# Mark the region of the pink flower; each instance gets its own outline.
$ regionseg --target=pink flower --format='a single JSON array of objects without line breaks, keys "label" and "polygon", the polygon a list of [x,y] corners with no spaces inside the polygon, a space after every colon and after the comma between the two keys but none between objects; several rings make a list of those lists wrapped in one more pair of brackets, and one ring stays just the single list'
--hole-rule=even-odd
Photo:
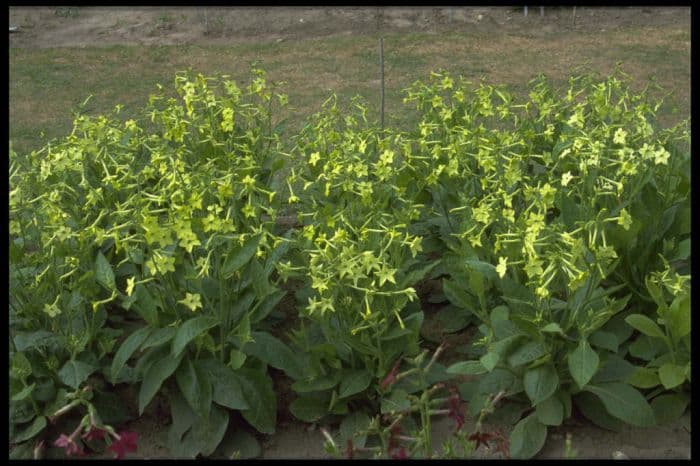
[{"label": "pink flower", "polygon": [[65,434],[61,434],[58,439],[54,440],[54,446],[64,448],[66,455],[71,456],[82,456],[85,454],[81,446],[80,446],[74,441],[73,436],[66,436]]},{"label": "pink flower", "polygon": [[126,432],[126,431],[119,434],[119,438],[112,443],[107,449],[107,450],[115,453],[117,459],[121,459],[128,453],[137,451],[137,440],[138,436],[136,432]]},{"label": "pink flower", "polygon": [[408,459],[408,456],[406,451],[404,447],[400,447],[399,449],[395,450],[391,453],[391,458],[394,459]]}]

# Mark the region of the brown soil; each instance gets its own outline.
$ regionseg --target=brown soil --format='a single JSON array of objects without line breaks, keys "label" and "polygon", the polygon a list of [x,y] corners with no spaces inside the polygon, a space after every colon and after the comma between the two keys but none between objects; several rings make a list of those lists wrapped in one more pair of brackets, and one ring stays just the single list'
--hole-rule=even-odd
[{"label": "brown soil", "polygon": [[512,34],[525,32],[534,37],[570,31],[595,33],[615,28],[635,26],[673,27],[690,22],[690,8],[577,8],[575,18],[571,7],[546,7],[541,17],[539,8],[530,7],[528,17],[524,16],[522,8],[502,7],[464,7],[442,8],[416,7],[386,8],[351,7],[338,8],[324,7],[76,7],[10,7],[9,26],[18,28],[18,32],[10,34],[10,47],[87,47],[118,45],[159,45],[208,44],[229,45],[235,43],[293,40],[328,36],[407,32],[439,33],[457,29]]}]

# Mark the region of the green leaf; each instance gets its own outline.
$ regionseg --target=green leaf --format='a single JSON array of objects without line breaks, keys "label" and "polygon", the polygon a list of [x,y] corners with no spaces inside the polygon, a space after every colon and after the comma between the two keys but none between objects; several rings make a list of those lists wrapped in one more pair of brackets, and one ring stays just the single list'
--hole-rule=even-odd
[{"label": "green leaf", "polygon": [[267,374],[263,374],[249,369],[240,369],[237,374],[239,382],[242,388],[245,399],[250,408],[241,412],[244,418],[249,423],[257,430],[262,433],[273,434],[275,430],[276,423],[277,401],[273,386],[272,381]]},{"label": "green leaf", "polygon": [[30,439],[34,437],[40,433],[47,425],[47,419],[43,416],[39,416],[35,418],[31,424],[16,434],[13,439],[13,443],[20,443]]},{"label": "green leaf", "polygon": [[578,393],[574,398],[574,403],[584,416],[598,426],[609,430],[617,432],[621,431],[624,424],[621,420],[610,415],[600,399],[591,393],[583,391]]},{"label": "green leaf", "polygon": [[669,362],[662,365],[658,371],[659,378],[661,382],[666,389],[672,389],[682,384],[685,380],[685,376],[686,366],[682,365],[677,365]]},{"label": "green leaf", "polygon": [[158,314],[159,301],[153,297],[145,286],[137,284],[132,295],[136,299],[132,306],[142,318],[150,325],[154,327],[159,327]]},{"label": "green leaf", "polygon": [[166,354],[164,358],[153,362],[146,371],[139,392],[139,415],[143,414],[145,408],[159,390],[164,381],[174,373],[181,361],[184,353],[181,352],[176,358]]},{"label": "green leaf", "polygon": [[329,409],[330,396],[326,393],[322,395],[303,395],[295,399],[289,406],[290,412],[298,419],[305,422],[312,423],[317,421],[324,417],[328,413]]},{"label": "green leaf", "polygon": [[58,373],[59,380],[65,384],[77,390],[80,386],[97,368],[89,364],[75,360],[68,360]]},{"label": "green leaf", "polygon": [[151,327],[142,327],[126,338],[115,355],[111,367],[111,377],[114,381],[127,361],[151,333],[152,329]]},{"label": "green leaf", "polygon": [[437,313],[436,317],[442,328],[441,330],[446,333],[453,333],[463,329],[473,321],[473,314],[465,309],[459,308],[453,305],[449,305],[444,307]]},{"label": "green leaf", "polygon": [[248,239],[242,247],[234,249],[229,252],[222,267],[222,274],[223,278],[229,278],[238,270],[243,266],[250,261],[257,251],[258,246],[262,238],[262,235],[256,235]]},{"label": "green leaf", "polygon": [[531,341],[515,349],[508,357],[508,362],[511,367],[516,367],[533,361],[546,354],[546,347],[541,342]]},{"label": "green leaf", "polygon": [[98,251],[95,263],[95,278],[97,282],[110,291],[116,291],[115,276],[110,264],[102,253],[103,252]]},{"label": "green leaf", "polygon": [[340,372],[334,372],[326,376],[321,376],[310,379],[304,379],[296,381],[291,387],[296,393],[303,393],[328,390],[336,386],[340,381]]},{"label": "green leaf", "polygon": [[564,335],[564,333],[562,329],[559,324],[555,323],[550,323],[541,329],[542,332],[547,333],[554,333],[562,335]]},{"label": "green leaf", "polygon": [[460,286],[453,281],[449,280],[443,279],[443,291],[448,300],[454,305],[467,310],[472,311],[476,306],[472,297],[463,291]]},{"label": "green leaf", "polygon": [[676,342],[690,333],[691,329],[690,304],[690,295],[686,293],[686,294],[676,296],[670,306],[668,311],[664,317],[665,317],[666,324],[672,335],[674,342]]},{"label": "green leaf", "polygon": [[454,364],[447,368],[447,372],[451,374],[466,375],[479,375],[488,372],[487,368],[484,367],[480,362],[476,361],[462,361]]},{"label": "green leaf", "polygon": [[687,260],[690,255],[691,247],[690,238],[688,238],[679,242],[677,247],[673,256],[668,259],[672,262],[683,260]]},{"label": "green leaf", "polygon": [[247,343],[243,348],[243,352],[249,355],[253,355],[262,361],[277,369],[284,371],[287,375],[293,379],[298,379],[303,376],[304,370],[300,363],[298,355],[280,340],[266,332],[252,332],[252,336],[253,340]]},{"label": "green leaf", "polygon": [[40,330],[35,332],[28,332],[16,333],[13,339],[17,352],[24,352],[29,349],[36,348],[44,348],[46,347],[56,340],[56,335],[50,331]]},{"label": "green leaf", "polygon": [[564,417],[564,407],[559,397],[555,394],[538,404],[535,411],[537,418],[542,424],[554,426],[560,426]]},{"label": "green leaf", "polygon": [[359,393],[368,388],[373,378],[372,374],[365,370],[355,370],[344,372],[342,377],[339,389],[338,397],[342,399]]},{"label": "green leaf", "polygon": [[251,408],[246,400],[246,396],[238,375],[231,369],[222,365],[219,369],[214,372],[210,372],[210,380],[212,384],[212,400],[222,406],[235,410],[245,410]]},{"label": "green leaf", "polygon": [[399,280],[397,287],[401,289],[406,288],[415,284],[421,280],[431,271],[438,265],[440,264],[440,260],[437,260],[424,265],[421,267],[413,269],[407,273],[404,277]]},{"label": "green leaf", "polygon": [[644,367],[637,367],[635,370],[625,381],[631,385],[638,388],[650,388],[661,384],[658,374],[656,370]]},{"label": "green leaf", "polygon": [[145,350],[152,347],[157,347],[166,343],[172,340],[175,335],[177,331],[177,327],[166,327],[155,329],[148,337],[140,347],[141,350]]},{"label": "green leaf", "polygon": [[654,424],[654,413],[650,406],[642,394],[631,386],[627,384],[616,382],[602,383],[598,385],[588,385],[583,389],[598,396],[609,413],[613,416],[620,419],[626,423],[641,427],[647,427]]},{"label": "green leaf", "polygon": [[261,455],[262,451],[260,444],[256,438],[252,434],[241,429],[232,430],[230,428],[224,437],[215,453],[217,458],[234,459],[232,458],[243,460],[257,458]]},{"label": "green leaf", "polygon": [[171,354],[173,357],[180,356],[182,352],[190,341],[209,329],[217,325],[217,321],[215,318],[206,316],[201,316],[188,320],[178,328],[172,343],[171,350]]},{"label": "green leaf", "polygon": [[251,314],[250,318],[252,323],[256,323],[261,321],[265,319],[286,294],[288,292],[285,290],[276,290],[265,297],[263,301],[258,304]]},{"label": "green leaf", "polygon": [[630,314],[625,320],[628,324],[637,330],[646,335],[652,337],[661,338],[665,338],[664,332],[660,329],[658,325],[646,316],[639,314]]},{"label": "green leaf", "polygon": [[167,437],[167,446],[170,454],[177,458],[187,457],[192,458],[196,457],[201,450],[201,446],[183,442],[183,435],[197,422],[198,418],[196,414],[190,407],[179,391],[173,391],[168,394],[172,422]]},{"label": "green leaf", "polygon": [[404,390],[398,389],[394,389],[389,395],[388,397],[384,397],[381,402],[381,413],[384,414],[395,412],[401,412],[406,410],[410,408],[410,400],[408,399],[408,395]]},{"label": "green leaf", "polygon": [[526,371],[523,378],[523,385],[526,393],[534,406],[553,395],[558,387],[559,383],[559,379],[555,367],[549,363]]},{"label": "green leaf", "polygon": [[510,435],[510,449],[512,458],[517,459],[528,459],[533,457],[543,448],[547,433],[547,427],[539,421],[534,414],[523,419],[516,424]]},{"label": "green leaf", "polygon": [[192,450],[196,450],[204,456],[208,456],[213,453],[223,438],[229,423],[229,415],[227,411],[215,405],[212,406],[210,415],[206,417],[200,417],[192,426],[185,436],[182,441],[184,445],[193,445]]},{"label": "green leaf", "polygon": [[344,418],[340,425],[340,439],[343,445],[347,444],[347,440],[352,440],[354,447],[362,448],[365,446],[367,437],[367,430],[371,421],[369,416],[363,411],[357,411],[350,414]]},{"label": "green leaf", "polygon": [[493,370],[497,365],[500,360],[501,356],[499,353],[491,351],[482,356],[479,360],[479,364],[483,367],[489,372],[493,371]]},{"label": "green leaf", "polygon": [[592,346],[599,348],[606,349],[613,352],[617,352],[619,344],[617,337],[615,334],[601,330],[593,332],[589,337],[589,341]]},{"label": "green leaf", "polygon": [[675,421],[683,415],[690,400],[688,396],[682,393],[674,393],[670,394],[663,394],[655,398],[651,402],[651,406],[654,412],[655,418],[658,425],[663,425]]},{"label": "green leaf", "polygon": [[594,351],[585,339],[581,339],[578,346],[568,357],[568,365],[569,371],[579,388],[584,387],[598,370],[599,360],[598,354]]},{"label": "green leaf", "polygon": [[647,361],[651,361],[658,354],[666,349],[666,346],[663,340],[657,338],[653,338],[645,335],[640,335],[629,347],[629,353],[635,357]]},{"label": "green leaf", "polygon": [[519,393],[523,388],[520,379],[509,370],[501,368],[496,368],[491,372],[483,376],[479,381],[479,385],[478,392],[482,394],[490,394],[492,395],[503,390],[507,391],[511,394]]},{"label": "green leaf", "polygon": [[175,374],[177,384],[185,399],[196,413],[201,417],[205,418],[209,416],[212,400],[212,387],[208,377],[204,371],[198,371],[188,356],[180,365]]},{"label": "green leaf", "polygon": [[37,384],[33,383],[25,387],[19,392],[11,396],[11,401],[18,402],[18,401],[22,401],[26,399],[30,396],[36,385]]}]

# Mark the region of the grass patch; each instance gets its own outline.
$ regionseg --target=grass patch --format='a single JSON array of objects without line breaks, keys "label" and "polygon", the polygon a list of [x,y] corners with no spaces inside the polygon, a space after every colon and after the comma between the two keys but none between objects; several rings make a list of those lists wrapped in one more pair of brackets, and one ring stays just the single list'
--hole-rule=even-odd
[{"label": "grass patch", "polygon": [[[303,119],[318,110],[322,102],[333,92],[343,99],[360,93],[371,105],[370,118],[379,118],[378,36],[366,35],[227,46],[118,46],[95,48],[10,49],[10,139],[18,153],[40,148],[45,140],[66,134],[71,129],[72,111],[89,95],[93,95],[87,110],[93,114],[108,112],[117,104],[122,104],[124,118],[135,116],[157,84],[170,85],[176,72],[190,68],[206,75],[228,74],[237,81],[246,81],[250,63],[257,61],[268,73],[269,79],[287,82],[282,88],[295,112],[288,128],[292,132],[303,125]],[[527,81],[542,72],[555,81],[567,79],[582,64],[592,71],[608,75],[619,61],[641,89],[652,75],[667,89],[674,91],[660,118],[670,123],[689,117],[690,63],[688,32],[680,29],[672,34],[636,27],[592,35],[580,33],[528,35],[478,34],[472,31],[441,34],[390,34],[385,37],[386,114],[388,124],[404,125],[408,123],[406,109],[401,102],[404,88],[419,79],[426,79],[430,71],[441,68],[472,80],[513,86],[518,93],[524,93]]]}]

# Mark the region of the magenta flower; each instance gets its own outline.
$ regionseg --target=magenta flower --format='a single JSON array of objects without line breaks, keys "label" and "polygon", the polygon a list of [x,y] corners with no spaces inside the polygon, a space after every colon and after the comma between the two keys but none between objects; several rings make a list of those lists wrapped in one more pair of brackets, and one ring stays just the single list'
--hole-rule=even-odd
[{"label": "magenta flower", "polygon": [[65,434],[61,434],[58,439],[54,440],[54,446],[56,446],[64,449],[67,456],[83,456],[84,452],[81,446],[80,446],[74,441],[73,436],[66,436]]},{"label": "magenta flower", "polygon": [[127,453],[136,452],[137,450],[137,442],[138,434],[135,432],[126,432],[126,431],[119,434],[119,438],[112,443],[107,449],[107,450],[115,453],[117,459],[123,458]]}]

